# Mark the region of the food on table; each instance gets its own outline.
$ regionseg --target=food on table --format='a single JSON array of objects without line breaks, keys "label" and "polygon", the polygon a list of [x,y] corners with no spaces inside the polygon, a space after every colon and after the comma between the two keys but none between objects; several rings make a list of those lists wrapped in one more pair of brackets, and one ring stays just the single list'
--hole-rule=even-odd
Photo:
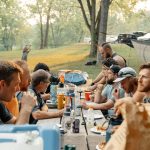
[{"label": "food on table", "polygon": [[100,142],[102,143],[98,144],[99,149],[102,150],[103,150],[106,144],[106,142]]},{"label": "food on table", "polygon": [[96,126],[97,131],[104,131],[108,128],[107,127],[99,125]]}]

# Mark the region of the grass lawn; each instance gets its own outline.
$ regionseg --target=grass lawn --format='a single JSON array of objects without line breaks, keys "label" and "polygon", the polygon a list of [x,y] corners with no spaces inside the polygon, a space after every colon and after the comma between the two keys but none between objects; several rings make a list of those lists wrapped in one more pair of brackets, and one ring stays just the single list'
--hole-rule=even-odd
[{"label": "grass lawn", "polygon": [[[61,69],[66,69],[79,70],[86,71],[89,75],[90,78],[94,79],[96,76],[100,71],[101,67],[100,65],[92,66],[86,66],[84,65],[87,61],[92,60],[94,60],[94,58],[88,58],[88,57],[90,46],[85,44],[73,44],[75,45],[66,46],[58,48],[49,49],[37,50],[33,50],[29,53],[28,58],[28,63],[31,70],[33,70],[34,66],[39,62],[43,62],[47,64],[50,68],[52,72],[56,73]],[[113,44],[112,46],[115,51],[119,54],[125,57],[127,61],[128,65],[138,70],[138,68],[141,63],[136,54],[134,49],[129,47],[122,44]],[[15,50],[11,51],[1,51],[0,54],[0,58],[4,60],[9,60],[20,59],[22,54],[22,51],[20,50]]]}]

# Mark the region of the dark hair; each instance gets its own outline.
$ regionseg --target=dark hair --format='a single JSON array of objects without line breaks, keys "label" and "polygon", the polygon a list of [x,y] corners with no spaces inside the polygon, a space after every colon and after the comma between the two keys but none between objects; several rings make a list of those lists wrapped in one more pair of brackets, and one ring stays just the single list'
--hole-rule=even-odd
[{"label": "dark hair", "polygon": [[146,64],[141,65],[139,71],[143,69],[150,69],[150,63],[146,63]]},{"label": "dark hair", "polygon": [[40,69],[42,69],[49,72],[50,70],[48,66],[44,63],[40,63],[36,64],[36,65],[33,71],[34,72]]},{"label": "dark hair", "polygon": [[16,64],[12,62],[8,61],[0,61],[0,80],[4,80],[5,81],[7,85],[9,85],[13,79],[12,75],[15,73],[20,73],[21,74],[22,73],[22,69]]},{"label": "dark hair", "polygon": [[40,84],[40,82],[49,82],[50,78],[49,80],[50,76],[50,75],[47,71],[40,69],[32,73],[32,78],[31,83],[33,87],[33,88]]},{"label": "dark hair", "polygon": [[121,67],[118,65],[112,65],[111,67],[110,65],[110,69],[114,74],[118,74],[119,70],[120,72]]},{"label": "dark hair", "polygon": [[107,49],[107,48],[111,50],[112,50],[112,49],[109,43],[107,42],[105,42],[101,44],[101,46],[103,49]]},{"label": "dark hair", "polygon": [[118,65],[118,62],[116,61],[112,58],[108,58],[102,61],[102,65],[107,66],[105,67],[110,67],[112,65]]}]

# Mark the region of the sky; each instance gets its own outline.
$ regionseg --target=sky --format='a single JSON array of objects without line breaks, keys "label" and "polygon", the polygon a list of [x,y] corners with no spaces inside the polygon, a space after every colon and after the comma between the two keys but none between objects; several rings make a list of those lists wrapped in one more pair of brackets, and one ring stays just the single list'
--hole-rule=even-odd
[{"label": "sky", "polygon": [[136,7],[138,9],[136,10],[141,9],[150,10],[150,0],[146,0],[146,2],[139,2]]}]

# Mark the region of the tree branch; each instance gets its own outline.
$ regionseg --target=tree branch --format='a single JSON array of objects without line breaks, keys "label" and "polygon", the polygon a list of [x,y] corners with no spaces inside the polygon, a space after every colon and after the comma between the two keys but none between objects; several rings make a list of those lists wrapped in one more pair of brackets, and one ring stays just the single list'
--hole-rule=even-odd
[{"label": "tree branch", "polygon": [[100,21],[101,8],[101,5],[100,7],[97,15],[96,22],[96,30],[98,30]]},{"label": "tree branch", "polygon": [[110,0],[110,4],[108,5],[111,5],[114,0]]},{"label": "tree branch", "polygon": [[90,0],[86,0],[87,2],[87,4],[90,16],[92,16],[91,9],[92,5],[91,7]]},{"label": "tree branch", "polygon": [[90,25],[88,21],[88,19],[86,15],[85,10],[83,6],[82,0],[78,0],[78,1],[80,5],[83,16],[85,22],[90,32]]}]

